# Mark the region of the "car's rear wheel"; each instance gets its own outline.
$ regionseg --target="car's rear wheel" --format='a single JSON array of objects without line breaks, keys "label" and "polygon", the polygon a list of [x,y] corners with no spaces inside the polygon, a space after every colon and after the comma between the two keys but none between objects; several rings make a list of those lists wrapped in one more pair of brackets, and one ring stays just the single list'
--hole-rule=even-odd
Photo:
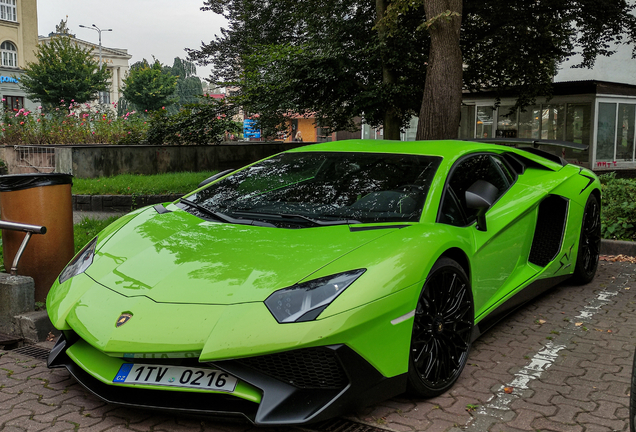
[{"label": "car's rear wheel", "polygon": [[579,245],[576,266],[573,275],[573,282],[579,284],[585,284],[591,282],[595,275],[598,265],[600,252],[601,234],[600,204],[597,197],[592,193],[586,202],[581,229]]},{"label": "car's rear wheel", "polygon": [[434,265],[421,292],[415,312],[410,352],[408,379],[408,388],[410,393],[423,397],[434,397],[443,393],[455,383],[466,363],[469,351],[474,320],[474,310],[472,294],[469,280],[461,266],[451,259],[442,256]]}]

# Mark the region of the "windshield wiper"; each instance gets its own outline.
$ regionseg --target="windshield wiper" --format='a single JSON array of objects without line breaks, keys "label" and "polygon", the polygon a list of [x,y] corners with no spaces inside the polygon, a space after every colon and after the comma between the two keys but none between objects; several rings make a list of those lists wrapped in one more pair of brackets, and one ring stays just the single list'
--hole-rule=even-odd
[{"label": "windshield wiper", "polygon": [[258,221],[247,219],[238,218],[234,218],[223,213],[211,210],[194,202],[184,198],[180,198],[180,202],[192,207],[207,215],[212,217],[219,221],[229,223],[236,224],[253,225],[262,226],[275,227],[275,225]]},{"label": "windshield wiper", "polygon": [[299,214],[284,213],[276,214],[272,213],[250,212],[233,212],[236,214],[238,213],[247,215],[254,218],[264,217],[270,219],[276,219],[280,220],[291,219],[300,219],[310,223],[315,226],[328,226],[356,224],[363,223],[357,220],[350,219],[328,220],[322,220],[313,218]]}]

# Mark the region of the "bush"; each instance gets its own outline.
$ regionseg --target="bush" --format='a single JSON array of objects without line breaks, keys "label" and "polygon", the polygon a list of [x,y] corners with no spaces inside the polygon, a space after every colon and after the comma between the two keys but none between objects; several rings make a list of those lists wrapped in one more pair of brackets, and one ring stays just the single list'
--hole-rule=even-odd
[{"label": "bush", "polygon": [[200,102],[186,105],[183,109],[175,114],[171,115],[164,109],[153,112],[146,136],[146,142],[151,145],[170,144],[185,144],[200,145],[217,144],[224,140],[226,133],[238,133],[242,128],[240,124],[232,120],[236,108],[223,101],[216,100],[211,97],[203,96]]},{"label": "bush", "polygon": [[50,144],[117,144],[132,135],[137,136],[143,135],[147,126],[146,122],[134,111],[118,118],[113,109],[107,106],[93,108],[88,104],[77,104],[72,101],[69,105],[65,105],[46,111],[40,107],[34,111],[6,109],[2,111],[0,144],[9,145]]},{"label": "bush", "polygon": [[237,111],[235,107],[223,101],[216,100],[211,97],[202,97],[199,102],[191,104],[174,114],[169,114],[165,107],[152,112],[127,111],[120,116],[116,115],[117,103],[111,106],[92,107],[88,104],[77,104],[73,102],[44,112],[41,106],[33,112],[24,109],[0,111],[2,119],[0,123],[0,144],[9,145],[50,144],[123,144],[127,145],[144,144],[158,145],[169,144],[196,144],[203,145],[220,143],[228,133],[238,134],[243,126],[231,119]]},{"label": "bush", "polygon": [[602,186],[603,198],[603,202],[601,214],[602,228],[602,237],[606,239],[636,241],[636,180],[632,179],[616,179],[614,173],[600,176]]}]

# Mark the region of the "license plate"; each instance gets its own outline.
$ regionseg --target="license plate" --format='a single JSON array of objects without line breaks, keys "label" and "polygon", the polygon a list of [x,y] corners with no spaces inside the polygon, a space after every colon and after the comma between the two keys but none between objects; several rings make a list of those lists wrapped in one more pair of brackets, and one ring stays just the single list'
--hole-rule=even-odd
[{"label": "license plate", "polygon": [[161,366],[149,364],[142,364],[124,363],[113,380],[114,383],[157,385],[189,388],[229,392],[233,392],[237,382],[236,378],[222,371],[213,369],[201,368],[195,368],[176,366]]}]

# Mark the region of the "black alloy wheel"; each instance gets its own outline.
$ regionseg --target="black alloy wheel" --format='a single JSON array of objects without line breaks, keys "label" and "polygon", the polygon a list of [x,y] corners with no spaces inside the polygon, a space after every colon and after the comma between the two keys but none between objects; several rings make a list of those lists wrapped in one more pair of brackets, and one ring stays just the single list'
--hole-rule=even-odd
[{"label": "black alloy wheel", "polygon": [[408,389],[410,393],[427,398],[438,396],[450,388],[459,377],[467,361],[474,321],[474,308],[471,288],[469,280],[461,266],[451,259],[442,256],[434,265],[421,292],[415,312],[410,352]]},{"label": "black alloy wheel", "polygon": [[591,194],[587,200],[582,221],[578,253],[575,269],[573,275],[573,282],[577,284],[585,284],[591,282],[595,276],[598,265],[600,253],[601,233],[600,203],[595,195]]}]

